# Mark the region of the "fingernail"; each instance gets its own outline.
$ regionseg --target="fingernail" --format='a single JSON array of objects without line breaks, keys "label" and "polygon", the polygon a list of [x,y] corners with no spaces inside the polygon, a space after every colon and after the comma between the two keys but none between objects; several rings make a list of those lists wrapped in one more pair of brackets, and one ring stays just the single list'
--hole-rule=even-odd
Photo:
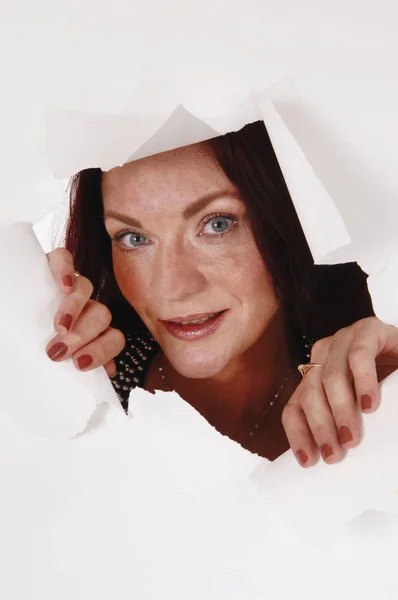
[{"label": "fingernail", "polygon": [[300,465],[304,466],[307,462],[308,461],[308,457],[306,453],[302,450],[301,449],[297,451],[296,456]]},{"label": "fingernail", "polygon": [[60,326],[66,329],[66,331],[69,331],[70,327],[71,327],[73,319],[72,315],[68,314],[64,314],[60,320],[59,323]]},{"label": "fingernail", "polygon": [[350,430],[347,426],[344,425],[339,428],[339,441],[341,445],[343,445],[353,440],[353,438],[352,434]]},{"label": "fingernail", "polygon": [[322,456],[324,460],[328,459],[331,455],[332,457],[333,451],[331,445],[328,443],[323,443],[320,448]]},{"label": "fingernail", "polygon": [[68,347],[65,343],[61,342],[57,342],[59,343],[56,343],[48,349],[47,354],[51,360],[56,361],[61,359],[68,351]]},{"label": "fingernail", "polygon": [[116,376],[117,372],[117,371],[116,367],[112,368],[108,373],[108,375],[110,378],[114,378]]},{"label": "fingernail", "polygon": [[66,275],[62,277],[62,282],[65,287],[69,287],[72,288],[74,287],[74,283],[73,279],[71,275]]},{"label": "fingernail", "polygon": [[83,355],[77,359],[77,362],[80,369],[84,369],[88,367],[92,364],[93,360],[93,358],[89,355]]},{"label": "fingernail", "polygon": [[361,397],[361,406],[362,410],[368,410],[372,408],[372,398],[368,395],[366,394]]}]

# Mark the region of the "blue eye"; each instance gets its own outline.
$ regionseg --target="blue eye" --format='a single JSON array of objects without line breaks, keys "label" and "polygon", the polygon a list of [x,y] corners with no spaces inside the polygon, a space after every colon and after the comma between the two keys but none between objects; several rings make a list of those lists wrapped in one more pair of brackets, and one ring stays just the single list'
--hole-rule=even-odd
[{"label": "blue eye", "polygon": [[[129,233],[129,234],[122,235],[121,240],[126,248],[130,247],[136,248],[145,244],[147,240],[147,238],[146,237],[139,234],[134,233],[134,234]],[[127,242],[128,239],[128,244]]]},{"label": "blue eye", "polygon": [[[211,235],[216,234],[223,233],[229,229],[231,225],[234,221],[232,218],[225,216],[221,215],[217,215],[209,219],[205,225],[204,232]],[[210,231],[206,230],[210,225]]]}]

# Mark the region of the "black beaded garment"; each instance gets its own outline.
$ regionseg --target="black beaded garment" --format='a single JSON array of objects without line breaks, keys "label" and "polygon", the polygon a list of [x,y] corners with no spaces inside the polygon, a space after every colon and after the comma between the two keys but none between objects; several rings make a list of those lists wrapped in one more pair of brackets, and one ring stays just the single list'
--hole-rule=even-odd
[{"label": "black beaded garment", "polygon": [[[131,391],[137,387],[144,387],[144,383],[151,363],[155,356],[160,350],[159,345],[146,328],[142,328],[130,334],[126,335],[126,344],[123,350],[115,359],[117,373],[111,380],[115,390],[125,411],[127,412],[128,406],[128,401]],[[306,363],[310,362],[310,352],[314,341],[306,336],[299,335],[298,338],[298,355],[301,362]]]},{"label": "black beaded garment", "polygon": [[160,348],[159,344],[154,339],[145,327],[126,336],[126,344],[123,350],[115,359],[117,373],[111,380],[112,383],[124,409],[127,413],[129,394],[136,387],[143,387],[148,370],[151,363]]}]

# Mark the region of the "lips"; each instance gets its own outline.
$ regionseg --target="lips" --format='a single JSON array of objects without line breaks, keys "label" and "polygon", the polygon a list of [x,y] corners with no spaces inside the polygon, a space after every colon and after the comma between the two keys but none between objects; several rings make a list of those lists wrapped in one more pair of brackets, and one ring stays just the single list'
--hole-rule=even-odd
[{"label": "lips", "polygon": [[189,315],[184,317],[180,317],[170,320],[161,320],[162,323],[170,334],[177,339],[188,340],[194,340],[205,337],[213,333],[222,323],[228,310],[224,310],[216,313],[206,313]]},{"label": "lips", "polygon": [[164,321],[164,322],[173,323],[181,325],[200,324],[213,317],[216,315],[220,314],[221,310],[220,312],[206,313],[199,314],[195,314],[184,317],[180,317]]}]

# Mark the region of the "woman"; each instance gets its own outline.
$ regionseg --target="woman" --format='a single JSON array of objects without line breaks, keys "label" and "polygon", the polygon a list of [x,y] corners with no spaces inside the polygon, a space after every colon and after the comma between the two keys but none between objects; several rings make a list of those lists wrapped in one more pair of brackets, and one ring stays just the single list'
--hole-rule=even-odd
[{"label": "woman", "polygon": [[[253,452],[273,460],[291,446],[301,466],[313,465],[319,449],[326,463],[336,462],[361,439],[358,407],[366,413],[375,409],[379,401],[377,380],[393,370],[398,353],[398,331],[374,318],[365,276],[356,264],[316,268],[262,121],[216,139],[142,159],[104,173],[97,169],[84,170],[73,179],[66,247],[48,255],[55,278],[66,295],[53,321],[58,333],[46,349],[53,361],[72,357],[77,369],[88,370],[104,365],[123,403],[136,384],[149,391],[172,389],[198,410],[212,425]],[[319,365],[309,370],[302,381],[297,366],[310,361]],[[391,365],[381,373],[381,362]]]}]

